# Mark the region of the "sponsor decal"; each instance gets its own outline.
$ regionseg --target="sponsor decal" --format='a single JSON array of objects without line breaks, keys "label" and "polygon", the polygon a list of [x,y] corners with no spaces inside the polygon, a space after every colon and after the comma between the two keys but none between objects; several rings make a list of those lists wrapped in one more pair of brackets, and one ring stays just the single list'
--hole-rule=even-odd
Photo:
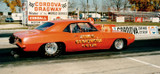
[{"label": "sponsor decal", "polygon": [[80,39],[87,39],[94,38],[96,37],[92,34],[93,35],[82,35],[81,34]]},{"label": "sponsor decal", "polygon": [[97,43],[102,42],[102,39],[89,39],[85,40],[76,40],[76,44],[80,44],[83,43],[81,44],[88,43]]},{"label": "sponsor decal", "polygon": [[97,38],[96,39],[94,35],[81,35],[80,38],[80,40],[76,40],[75,43],[78,44],[82,44],[82,47],[96,47],[97,45],[97,43],[101,43],[102,41],[102,39]]}]

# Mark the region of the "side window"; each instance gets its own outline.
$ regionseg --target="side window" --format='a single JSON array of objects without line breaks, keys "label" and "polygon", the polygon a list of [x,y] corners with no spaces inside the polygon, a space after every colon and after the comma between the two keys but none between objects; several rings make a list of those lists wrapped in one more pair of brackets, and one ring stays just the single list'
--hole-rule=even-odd
[{"label": "side window", "polygon": [[73,23],[69,25],[64,29],[64,32],[67,32],[78,33],[80,32],[80,28],[79,27],[76,23]]},{"label": "side window", "polygon": [[79,33],[80,31],[80,30],[79,26],[75,23],[71,24],[70,23],[70,28],[73,34],[74,33]]},{"label": "side window", "polygon": [[80,28],[81,32],[89,32],[98,31],[96,28],[89,23],[78,23],[78,25]]},{"label": "side window", "polygon": [[69,25],[64,29],[64,32],[70,32],[75,33],[88,32],[98,31],[96,28],[89,23],[73,23]]},{"label": "side window", "polygon": [[64,32],[70,32],[70,25],[68,25],[64,30]]}]

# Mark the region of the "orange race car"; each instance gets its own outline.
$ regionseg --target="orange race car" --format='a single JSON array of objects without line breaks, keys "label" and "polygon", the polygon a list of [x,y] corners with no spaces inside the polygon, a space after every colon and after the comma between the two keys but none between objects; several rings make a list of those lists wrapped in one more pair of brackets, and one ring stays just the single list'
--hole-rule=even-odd
[{"label": "orange race car", "polygon": [[39,26],[33,30],[17,32],[12,35],[9,39],[9,42],[12,44],[16,44],[19,48],[20,46],[21,50],[28,52],[29,51],[36,51],[41,53],[41,55],[50,56],[55,56],[61,54],[62,51],[71,52],[77,51],[92,50],[106,49],[110,49],[111,47],[116,50],[121,50],[128,46],[129,45],[134,42],[135,36],[132,34],[121,32],[116,31],[112,31],[111,28],[104,28],[105,25],[100,25],[96,26],[91,24],[89,21],[81,20],[55,20],[57,21],[53,21],[47,22]]}]

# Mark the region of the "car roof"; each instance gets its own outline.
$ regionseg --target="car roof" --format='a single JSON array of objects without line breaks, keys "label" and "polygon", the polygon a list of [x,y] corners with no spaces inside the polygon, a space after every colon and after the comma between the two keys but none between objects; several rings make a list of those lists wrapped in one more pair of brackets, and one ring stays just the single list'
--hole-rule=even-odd
[{"label": "car roof", "polygon": [[[48,21],[53,23],[55,24],[46,30],[47,31],[54,31],[61,32],[71,23],[75,23],[86,22],[90,22],[86,20],[55,20],[53,21]],[[54,29],[53,30],[53,28],[54,28]]]},{"label": "car roof", "polygon": [[86,20],[53,20],[55,21],[50,21],[48,22],[57,23],[70,23],[83,22],[90,22]]}]

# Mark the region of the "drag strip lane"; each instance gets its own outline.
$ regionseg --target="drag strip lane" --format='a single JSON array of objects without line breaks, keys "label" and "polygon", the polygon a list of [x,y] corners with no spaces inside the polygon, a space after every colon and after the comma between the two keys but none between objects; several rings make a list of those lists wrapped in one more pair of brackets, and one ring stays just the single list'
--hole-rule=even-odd
[{"label": "drag strip lane", "polygon": [[119,51],[105,50],[88,51],[78,52],[69,53],[65,53],[58,57],[54,58],[42,58],[38,56],[35,52],[30,53],[26,53],[21,57],[16,59],[12,56],[10,55],[10,51],[13,49],[17,49],[13,47],[3,48],[4,45],[0,45],[0,47],[3,47],[1,48],[0,49],[0,65],[2,66],[10,64],[15,64],[19,65],[24,64],[29,64],[27,63],[33,64],[31,63],[35,64],[35,62],[38,63],[40,63],[48,61],[55,61],[53,62],[62,61],[60,62],[67,61],[72,61],[76,59],[76,60],[80,60],[89,59],[89,60],[96,59],[105,59],[116,58],[133,57],[138,56],[155,55],[159,55],[160,53],[160,43],[159,45],[160,40],[138,40],[140,41],[136,41],[132,44],[125,50]]},{"label": "drag strip lane", "polygon": [[143,64],[148,65],[153,67],[158,68],[160,69],[160,66],[150,63],[136,59],[134,58],[129,57],[126,59],[129,59]]}]

